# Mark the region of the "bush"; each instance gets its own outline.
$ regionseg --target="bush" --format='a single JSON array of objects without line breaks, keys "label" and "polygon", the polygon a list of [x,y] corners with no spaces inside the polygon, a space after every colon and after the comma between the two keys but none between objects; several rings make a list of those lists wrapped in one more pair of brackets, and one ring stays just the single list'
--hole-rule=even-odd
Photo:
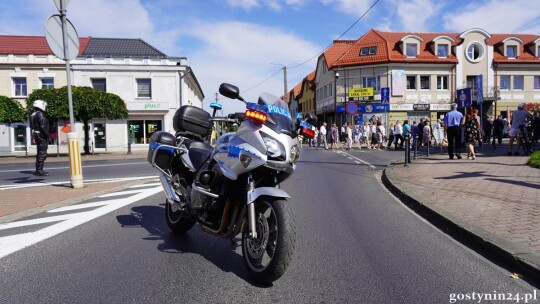
[{"label": "bush", "polygon": [[535,151],[530,157],[527,163],[529,166],[537,168],[540,168],[540,151]]}]

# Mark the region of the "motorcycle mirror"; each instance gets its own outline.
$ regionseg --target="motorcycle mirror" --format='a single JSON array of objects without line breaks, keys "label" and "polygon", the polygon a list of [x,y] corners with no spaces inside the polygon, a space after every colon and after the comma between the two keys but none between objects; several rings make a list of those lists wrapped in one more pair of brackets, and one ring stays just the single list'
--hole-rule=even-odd
[{"label": "motorcycle mirror", "polygon": [[316,125],[318,120],[317,117],[314,113],[307,113],[305,117],[306,121],[312,125]]},{"label": "motorcycle mirror", "polygon": [[238,99],[242,101],[244,101],[244,99],[240,96],[239,92],[239,88],[231,84],[226,83],[222,83],[219,88],[219,93],[224,96],[233,99]]}]

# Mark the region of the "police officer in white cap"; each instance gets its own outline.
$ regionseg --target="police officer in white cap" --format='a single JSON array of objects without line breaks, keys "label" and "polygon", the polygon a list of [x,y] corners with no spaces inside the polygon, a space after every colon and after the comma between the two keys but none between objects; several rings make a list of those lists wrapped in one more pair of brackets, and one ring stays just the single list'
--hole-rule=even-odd
[{"label": "police officer in white cap", "polygon": [[49,122],[45,114],[47,103],[42,100],[35,100],[33,104],[34,111],[30,117],[30,122],[32,130],[32,136],[37,148],[36,163],[36,169],[35,176],[47,176],[50,174],[43,170],[44,164],[45,159],[47,158],[48,140],[50,133],[50,127]]}]

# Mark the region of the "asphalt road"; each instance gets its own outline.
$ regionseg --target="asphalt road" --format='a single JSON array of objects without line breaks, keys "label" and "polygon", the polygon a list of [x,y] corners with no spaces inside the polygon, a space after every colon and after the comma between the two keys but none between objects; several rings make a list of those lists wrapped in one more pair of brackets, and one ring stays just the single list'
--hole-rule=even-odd
[{"label": "asphalt road", "polygon": [[[5,187],[35,183],[50,183],[69,182],[70,178],[69,161],[45,161],[45,171],[49,172],[51,176],[42,177],[33,175],[35,169],[34,156],[26,162],[7,163],[0,163],[0,187]],[[157,171],[153,170],[146,158],[139,158],[102,160],[92,160],[82,161],[82,165],[83,177],[85,181],[97,181],[105,179],[113,179],[133,177],[158,176]]]},{"label": "asphalt road", "polygon": [[[511,278],[509,273],[453,240],[405,208],[389,194],[379,181],[380,168],[392,158],[394,151],[354,151],[342,153],[304,149],[297,172],[281,187],[293,197],[290,201],[296,221],[297,239],[295,255],[287,273],[271,286],[259,286],[251,280],[244,268],[239,244],[205,234],[197,226],[183,236],[172,235],[163,220],[163,193],[154,194],[44,240],[0,259],[0,303],[314,303],[449,303],[454,298],[479,293],[532,294],[534,288],[521,280]],[[13,229],[18,233],[38,233],[47,224]],[[147,190],[159,187],[155,182],[148,181]],[[133,195],[128,193],[112,198],[121,198]],[[379,163],[373,168],[365,163]]]}]

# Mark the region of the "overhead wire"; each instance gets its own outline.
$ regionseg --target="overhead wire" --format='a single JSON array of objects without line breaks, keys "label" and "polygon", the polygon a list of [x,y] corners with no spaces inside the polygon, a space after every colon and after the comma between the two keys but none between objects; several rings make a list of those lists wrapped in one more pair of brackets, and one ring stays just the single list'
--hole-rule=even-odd
[{"label": "overhead wire", "polygon": [[[344,32],[336,39],[334,40],[338,40],[341,38],[351,30],[366,14],[370,12],[373,8],[380,0],[376,0],[356,21]],[[291,69],[296,68],[301,66],[320,56],[322,54],[329,48],[334,44],[332,43],[327,46],[327,47],[317,54],[309,59],[297,65],[288,68]]]},{"label": "overhead wire", "polygon": [[[365,15],[367,15],[380,0],[376,0],[354,23],[344,32],[335,40],[338,40],[348,33]],[[329,48],[334,44],[332,42],[331,44],[311,58],[301,63],[288,68],[288,69],[292,69],[297,68],[305,64],[318,57],[322,54]],[[243,91],[244,93],[249,91],[257,87],[270,79],[283,70],[286,67],[283,67],[272,74],[262,81]]]}]

